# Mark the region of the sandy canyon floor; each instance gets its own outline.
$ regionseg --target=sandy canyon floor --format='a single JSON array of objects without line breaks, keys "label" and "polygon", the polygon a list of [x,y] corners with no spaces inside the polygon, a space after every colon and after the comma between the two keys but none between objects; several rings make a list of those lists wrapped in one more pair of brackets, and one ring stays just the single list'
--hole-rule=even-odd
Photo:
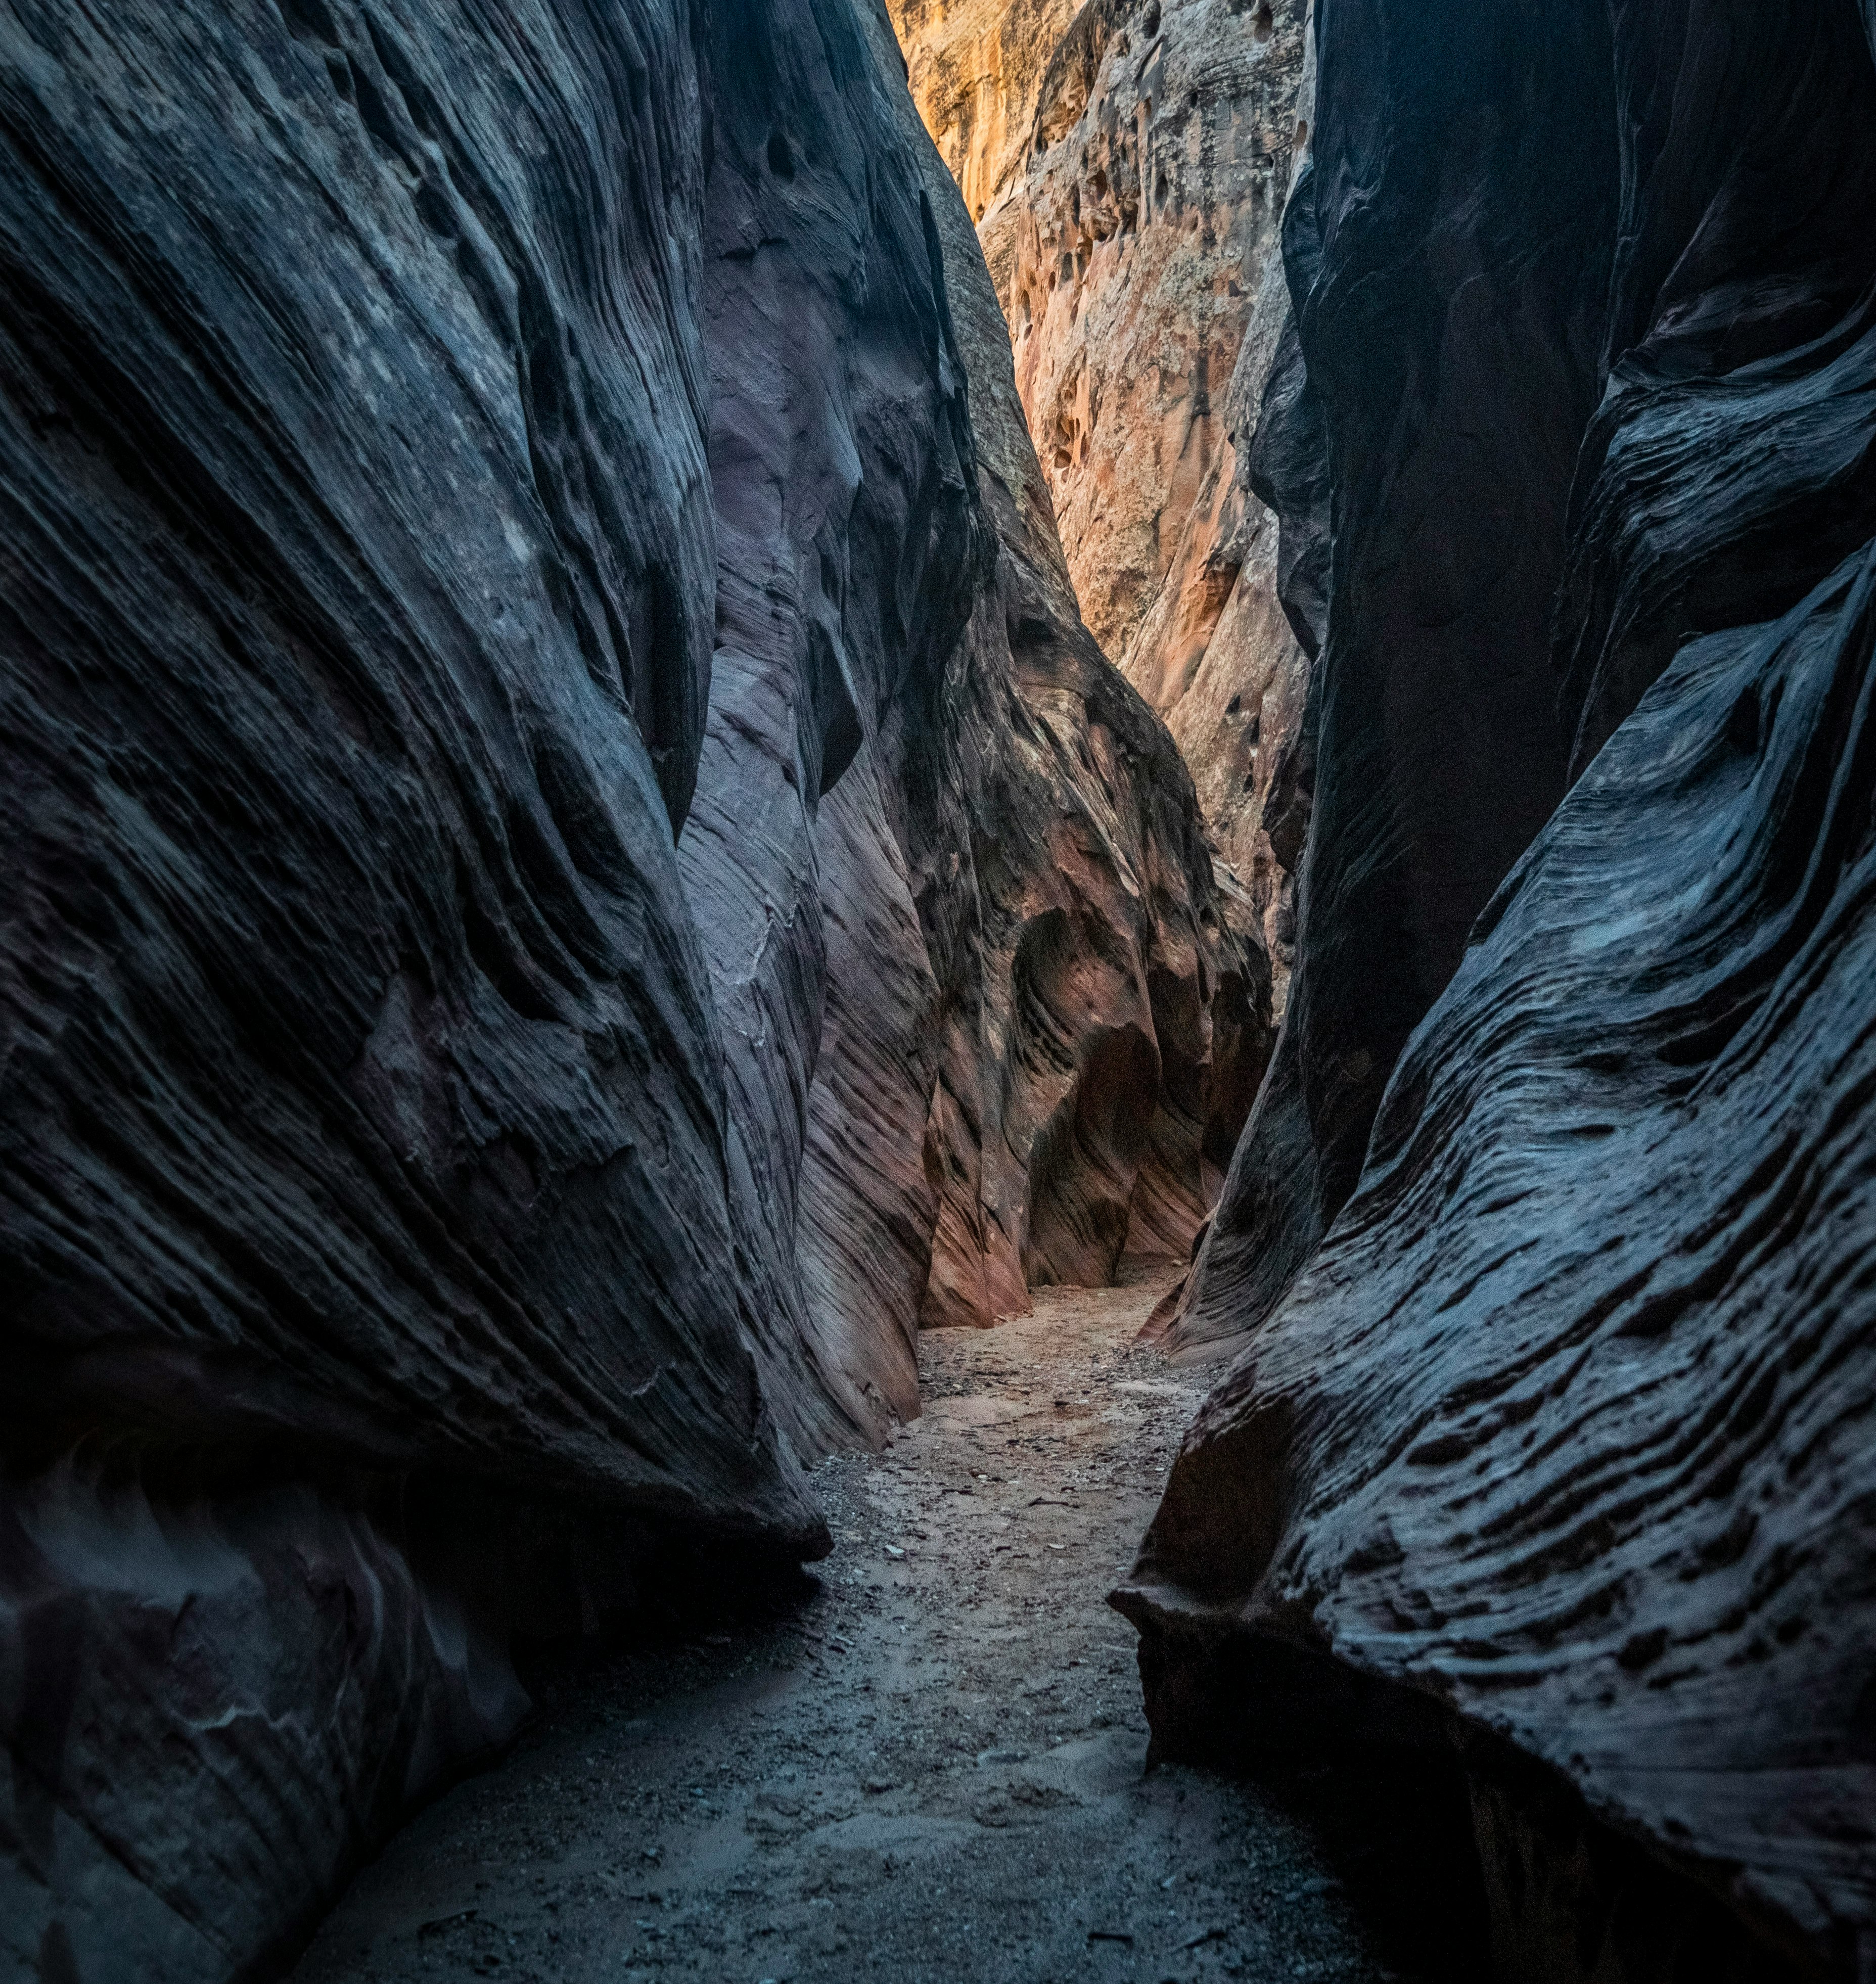
[{"label": "sandy canyon floor", "polygon": [[546,1663],[529,1675],[539,1713],[501,1761],[428,1806],[355,1881],[299,1965],[299,1984],[497,1976],[520,1979],[889,1980],[904,1984],[1068,1984],[1068,1980],[1312,1979],[1462,1984],[1481,1972],[1468,1909],[1442,1881],[1430,1793],[1409,1773],[1321,1764],[1246,1783],[1175,1766],[1149,1771],[1131,1629],[1104,1603],[1154,1510],[1164,1472],[1208,1379],[1134,1343],[1159,1287],[1044,1292],[1033,1315],[989,1332],[940,1332],[923,1343],[924,1416],[879,1457],[829,1461],[817,1475],[837,1547],[796,1592],[658,1644]]}]

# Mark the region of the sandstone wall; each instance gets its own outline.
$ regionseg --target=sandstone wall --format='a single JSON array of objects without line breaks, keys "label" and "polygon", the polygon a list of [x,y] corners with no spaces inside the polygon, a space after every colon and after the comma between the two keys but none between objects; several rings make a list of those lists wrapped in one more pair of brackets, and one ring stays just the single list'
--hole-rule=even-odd
[{"label": "sandstone wall", "polygon": [[1260,930],[1274,957],[1279,1009],[1294,945],[1294,879],[1307,793],[1295,773],[1309,666],[1276,600],[1277,526],[1249,483],[1248,447],[1287,307],[1277,230],[1294,163],[1306,146],[1307,12],[1301,0],[1250,6],[1229,0],[1092,1],[1077,11],[1008,5],[946,8],[894,0],[914,97],[966,196],[1010,329],[1018,387],[1052,496],[1081,612],[1099,643],[1165,720],[1191,770],[1238,927]]},{"label": "sandstone wall", "polygon": [[1472,921],[1564,793],[1570,752],[1550,638],[1579,449],[1602,389],[1606,293],[1619,193],[1614,83],[1606,31],[1580,8],[1512,20],[1481,39],[1455,20],[1400,39],[1373,11],[1347,7],[1322,14],[1317,132],[1285,225],[1298,334],[1294,426],[1314,430],[1328,484],[1316,525],[1287,507],[1285,521],[1303,538],[1325,528],[1332,572],[1312,713],[1313,812],[1301,889],[1297,965],[1270,1081],[1241,1147],[1172,1341],[1184,1346],[1227,1340],[1269,1310],[1353,1189],[1382,1089],[1407,1038],[1458,965]]},{"label": "sandstone wall", "polygon": [[[920,156],[948,270],[951,317],[970,375],[980,494],[997,541],[994,578],[953,657],[925,734],[944,739],[944,756],[928,773],[938,808],[920,828],[920,902],[942,989],[942,1057],[926,1148],[940,1199],[937,1238],[924,1312],[927,1322],[983,1322],[1024,1302],[1028,1285],[1106,1282],[1123,1256],[1184,1259],[1213,1201],[1268,1056],[1271,970],[1258,932],[1238,927],[1213,873],[1188,773],[1165,729],[1106,660],[1081,621],[1056,526],[1050,491],[1027,434],[1002,313],[960,191],[902,98],[908,146]],[[873,15],[883,68],[896,59],[889,22]]]},{"label": "sandstone wall", "polygon": [[1315,169],[1297,193],[1301,347],[1330,441],[1332,570],[1300,961],[1283,1044],[1201,1261],[1186,1340],[1227,1337],[1240,1355],[1190,1432],[1121,1605],[1141,1624],[1149,1708],[1163,1751],[1199,1754],[1354,1741],[1462,1745],[1504,1977],[1860,1978],[1876,1955],[1875,1541],[1870,1413],[1876,1392],[1876,1140],[1870,1063],[1876,672],[1876,23],[1848,0],[1816,0],[1771,18],[1711,0],[1662,7],[1425,10],[1346,0],[1324,11]]},{"label": "sandstone wall", "polygon": [[989,501],[945,266],[969,226],[936,212],[900,82],[846,0],[770,0],[735,8],[260,0],[71,8],[13,0],[0,8],[0,519],[6,869],[0,878],[0,1248],[8,1382],[0,1404],[0,1718],[12,1767],[0,1800],[0,1949],[28,1976],[216,1979],[264,1967],[414,1793],[515,1724],[511,1637],[591,1631],[669,1586],[825,1548],[799,1462],[916,1409],[915,1327],[940,1231],[940,1315],[987,1320],[1023,1300],[1025,1275],[1106,1274],[1131,1234],[1184,1246],[1244,1111],[1228,1069],[1261,1065],[1259,954],[1229,938],[1165,735],[1087,644],[1064,595],[1023,592],[1003,549],[1047,518],[1032,460],[998,469],[1010,513]]},{"label": "sandstone wall", "polygon": [[[1072,0],[887,0],[890,18],[903,51],[910,95],[975,223],[983,224],[995,213],[991,233],[1001,240],[1013,216],[1003,210],[1013,200],[1020,204],[1038,88],[1054,52],[1078,10]],[[992,277],[1001,293],[1009,275],[1006,254]]]}]

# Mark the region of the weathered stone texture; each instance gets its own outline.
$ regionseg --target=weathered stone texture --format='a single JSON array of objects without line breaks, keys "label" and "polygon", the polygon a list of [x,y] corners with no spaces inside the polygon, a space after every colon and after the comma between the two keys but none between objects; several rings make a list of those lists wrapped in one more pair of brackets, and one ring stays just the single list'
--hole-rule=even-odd
[{"label": "weathered stone texture", "polygon": [[[5,871],[0,876],[0,1246],[8,1382],[0,1404],[0,1720],[14,1765],[0,1808],[0,1949],[25,1975],[218,1978],[270,1960],[415,1790],[514,1724],[510,1637],[590,1631],[666,1582],[825,1548],[798,1461],[916,1409],[915,1328],[942,1214],[949,1278],[990,1262],[978,1320],[1020,1304],[1027,1272],[1106,1275],[1131,1229],[1189,1238],[1264,1049],[1259,953],[1220,933],[1209,866],[1169,742],[1051,595],[1053,742],[984,628],[1023,627],[997,535],[1039,528],[1018,461],[1008,516],[988,511],[946,283],[942,233],[902,88],[847,0],[770,0],[737,8],[255,0],[70,8],[0,5],[0,522]],[[946,1095],[974,1106],[1009,1220],[997,1255],[944,1179]],[[1050,907],[1068,919],[1069,985],[1114,969],[1094,1009],[1046,983],[1017,1016],[1016,953]]]},{"label": "weathered stone texture", "polygon": [[1301,727],[1309,669],[1276,602],[1276,523],[1251,488],[1245,455],[1287,307],[1278,247],[1278,219],[1305,132],[1306,10],[1300,0],[1255,8],[1211,0],[1040,10],[1027,5],[940,6],[894,0],[915,99],[964,191],[1010,325],[1025,416],[1048,480],[1073,581],[1089,628],[1167,724],[1191,770],[1236,925],[1260,932],[1274,959],[1279,1005],[1294,945],[1294,871],[1301,839],[1285,823],[1286,766]]},{"label": "weathered stone texture", "polygon": [[[1121,1605],[1142,1624],[1150,1708],[1164,1748],[1462,1738],[1504,1976],[1860,1978],[1876,1956],[1876,1138],[1871,1121],[1876,629],[1876,23],[1839,0],[1764,15],[1721,5],[1425,11],[1352,0],[1325,10],[1315,175],[1298,192],[1321,253],[1300,313],[1301,346],[1329,434],[1333,562],[1300,958],[1283,1044],[1199,1265],[1184,1340],[1228,1338],[1241,1355],[1191,1431]],[[1519,857],[1519,835],[1576,779]]]},{"label": "weathered stone texture", "polygon": [[[1456,967],[1472,921],[1564,793],[1570,728],[1558,712],[1550,633],[1579,447],[1601,390],[1606,295],[1619,186],[1608,30],[1592,8],[1509,16],[1489,34],[1442,15],[1408,35],[1393,32],[1385,8],[1347,4],[1322,14],[1313,162],[1301,175],[1285,230],[1304,378],[1280,367],[1271,390],[1293,396],[1292,430],[1320,426],[1333,572],[1308,730],[1315,789],[1284,1034],[1259,1108],[1238,1151],[1174,1341],[1188,1346],[1228,1338],[1269,1309],[1353,1189],[1382,1088],[1406,1039]],[[1300,544],[1290,583],[1308,578],[1308,522],[1287,504]]]},{"label": "weathered stone texture", "polygon": [[[988,225],[993,241],[1007,240],[1007,204],[1021,200],[1038,88],[1054,52],[1078,11],[1074,0],[886,0],[903,56],[910,95],[975,223]],[[1007,286],[1007,253],[991,273],[999,290]]]},{"label": "weathered stone texture", "polygon": [[[1872,793],[1865,710],[1876,692],[1876,549],[1861,552],[1784,622],[1709,638],[1686,648],[1596,761],[1501,893],[1484,933],[1396,1070],[1359,1188],[1320,1251],[1194,1425],[1124,1600],[1155,1641],[1148,1706],[1170,1745],[1214,1743],[1222,1704],[1182,1694],[1179,1678],[1245,1635],[1299,1645],[1426,1694],[1549,1764],[1584,1795],[1594,1816],[1688,1869],[1779,1947],[1852,1977],[1858,1939],[1876,1933],[1876,1764],[1868,1738],[1876,1587],[1876,1306],[1870,1300],[1876,1167],[1870,1131]],[[1295,1685],[1249,1696],[1248,1720],[1330,1738]],[[1500,1934],[1517,1933],[1519,1884],[1512,1878]]]},{"label": "weathered stone texture", "polygon": [[[997,541],[994,576],[954,656],[924,734],[944,738],[943,756],[911,781],[920,902],[941,987],[943,1047],[926,1148],[940,1195],[938,1232],[924,1314],[928,1322],[983,1322],[1024,1303],[1029,1285],[1107,1282],[1124,1255],[1184,1258],[1209,1210],[1268,1054],[1271,969],[1256,931],[1234,929],[1204,844],[1189,776],[1167,731],[1107,662],[1083,624],[1018,395],[1003,317],[964,203],[906,102],[907,142],[919,151],[948,270],[951,318],[970,377],[980,494]],[[883,66],[895,45],[879,22]]]}]

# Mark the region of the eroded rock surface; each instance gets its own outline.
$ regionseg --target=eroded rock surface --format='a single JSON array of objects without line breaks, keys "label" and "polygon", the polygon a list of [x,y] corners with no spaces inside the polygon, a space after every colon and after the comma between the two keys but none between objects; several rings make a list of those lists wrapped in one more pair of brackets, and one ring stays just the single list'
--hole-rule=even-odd
[{"label": "eroded rock surface", "polygon": [[[1188,1239],[1243,1111],[1214,1034],[1262,1054],[1257,954],[1218,935],[1208,864],[1170,743],[1072,622],[1035,715],[977,628],[1011,625],[933,209],[901,86],[846,0],[449,8],[311,0],[69,8],[25,0],[1,8],[0,484],[6,553],[0,1250],[8,1292],[0,1587],[0,1716],[14,1766],[0,1809],[0,1946],[23,1975],[222,1978],[270,1961],[413,1792],[514,1724],[510,1635],[578,1633],[641,1607],[660,1586],[826,1547],[799,1462],[916,1409],[915,1325],[942,1211],[989,1201],[947,1191],[933,1094],[980,1095],[1010,1225],[982,1316],[1021,1303],[1024,1275],[1107,1273],[1132,1232]],[[1049,910],[1064,971],[1017,974],[1023,934]]]},{"label": "eroded rock surface", "polygon": [[1332,582],[1312,713],[1314,801],[1285,1034],[1259,1111],[1238,1151],[1174,1342],[1188,1346],[1229,1338],[1268,1312],[1354,1188],[1382,1089],[1409,1035],[1456,969],[1472,923],[1565,791],[1572,726],[1558,709],[1552,624],[1580,448],[1607,372],[1606,310],[1620,194],[1614,75],[1608,28],[1596,8],[1523,12],[1486,33],[1457,16],[1397,34],[1387,5],[1345,5],[1322,15],[1313,165],[1301,174],[1285,229],[1303,377],[1289,382],[1326,455]]},{"label": "eroded rock surface", "polygon": [[[939,1196],[938,1228],[923,1314],[928,1323],[983,1322],[1022,1306],[1028,1285],[1106,1283],[1124,1258],[1184,1260],[1209,1210],[1268,1056],[1271,1004],[1270,963],[1257,931],[1236,927],[1207,851],[1191,779],[1167,732],[1105,659],[1081,618],[1017,393],[1003,320],[961,196],[902,97],[908,146],[919,153],[948,272],[951,320],[970,374],[980,494],[997,541],[993,578],[953,655],[926,729],[945,739],[945,756],[927,772],[936,808],[915,818],[913,861],[941,994],[941,1057],[926,1149]],[[889,22],[872,15],[883,69],[896,59]]]},{"label": "eroded rock surface", "polygon": [[1294,943],[1294,878],[1308,796],[1294,759],[1307,696],[1308,661],[1278,604],[1276,522],[1251,484],[1248,451],[1288,305],[1277,246],[1278,215],[1307,136],[1305,8],[1300,0],[1251,7],[1216,0],[1059,8],[893,0],[914,99],[964,193],[1010,327],[1025,417],[1047,478],[1081,612],[1099,643],[1166,721],[1192,772],[1214,851],[1224,859],[1233,920],[1261,933],[1275,965],[1279,1003]]},{"label": "eroded rock surface", "polygon": [[[1528,11],[1412,37],[1390,5],[1325,11],[1315,181],[1302,191],[1322,251],[1301,317],[1301,346],[1332,436],[1333,571],[1301,957],[1283,1047],[1200,1265],[1192,1322],[1231,1336],[1241,1353],[1191,1432],[1121,1604],[1143,1626],[1150,1714],[1165,1746],[1464,1740],[1504,1976],[1859,1977],[1876,1951],[1876,1140],[1869,1111],[1876,660],[1876,247],[1864,223],[1875,188],[1876,45],[1865,14],[1821,0],[1769,21],[1719,7]],[[1569,774],[1577,780],[1499,888],[1486,885],[1546,780]],[[1555,108],[1571,115],[1569,163],[1521,152]],[[1546,80],[1509,114],[1516,59]],[[1440,990],[1415,1028],[1412,986]],[[1362,1097],[1387,1083],[1370,1138]]]},{"label": "eroded rock surface", "polygon": [[993,283],[1000,297],[1008,287],[1012,201],[1020,203],[1027,163],[1033,146],[1034,112],[1042,78],[1079,8],[1073,0],[886,0],[905,64],[909,90],[974,223],[990,223]]},{"label": "eroded rock surface", "polygon": [[1287,193],[1301,55],[1301,8],[1286,5],[1281,29],[1218,0],[1127,8],[1111,1],[1080,12],[1040,79],[1021,193],[1006,223],[1013,238],[1006,297],[1018,379],[1089,625],[1108,653],[1126,658],[1172,564],[1179,537],[1228,431],[1225,396]]},{"label": "eroded rock surface", "polygon": [[[1864,758],[1876,635],[1876,551],[1863,552],[1783,624],[1714,637],[1686,648],[1596,762],[1505,889],[1485,937],[1408,1050],[1382,1109],[1364,1181],[1318,1256],[1194,1423],[1125,1599],[1155,1637],[1149,1702],[1172,1744],[1200,1738],[1212,1709],[1181,1686],[1239,1633],[1298,1644],[1427,1694],[1556,1768],[1604,1819],[1688,1867],[1770,1939],[1844,1976],[1876,1924],[1876,1762],[1868,1746],[1876,1463],[1868,1433],[1876,1365],[1876,1311],[1868,1292],[1876,1171],[1868,1121],[1872,765]],[[1252,1720],[1313,1721],[1292,1691],[1253,1706]],[[1509,1869],[1506,1934],[1515,1930],[1519,1882]]]}]

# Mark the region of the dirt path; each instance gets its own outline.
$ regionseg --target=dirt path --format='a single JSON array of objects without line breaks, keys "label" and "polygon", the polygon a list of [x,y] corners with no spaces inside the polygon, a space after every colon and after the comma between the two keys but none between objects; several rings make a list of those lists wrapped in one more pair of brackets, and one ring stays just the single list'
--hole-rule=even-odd
[{"label": "dirt path", "polygon": [[1068,1984],[1068,1979],[1456,1979],[1466,1973],[1449,1926],[1429,1914],[1384,1812],[1391,1795],[1324,1770],[1254,1786],[1170,1767],[1148,1775],[1131,1630],[1103,1602],[1151,1513],[1164,1469],[1206,1382],[1131,1345],[1157,1289],[1045,1292],[1033,1316],[990,1332],[941,1332],[925,1341],[925,1416],[879,1458],[829,1462],[819,1473],[837,1547],[799,1604],[755,1625],[533,1677],[541,1713],[504,1761],[427,1808],[356,1881],[300,1965],[300,1984],[493,1976],[521,1979],[882,1980],[882,1984]]}]

